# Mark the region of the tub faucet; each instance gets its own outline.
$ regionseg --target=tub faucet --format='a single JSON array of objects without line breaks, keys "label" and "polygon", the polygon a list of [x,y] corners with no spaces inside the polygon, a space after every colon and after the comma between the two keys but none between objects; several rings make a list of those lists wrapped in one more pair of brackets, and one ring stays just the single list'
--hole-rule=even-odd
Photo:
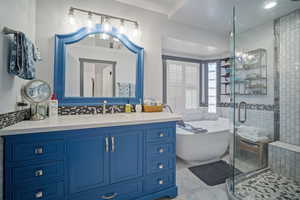
[{"label": "tub faucet", "polygon": [[170,105],[166,104],[165,105],[164,103],[163,108],[167,108],[170,113],[173,113],[173,111]]}]

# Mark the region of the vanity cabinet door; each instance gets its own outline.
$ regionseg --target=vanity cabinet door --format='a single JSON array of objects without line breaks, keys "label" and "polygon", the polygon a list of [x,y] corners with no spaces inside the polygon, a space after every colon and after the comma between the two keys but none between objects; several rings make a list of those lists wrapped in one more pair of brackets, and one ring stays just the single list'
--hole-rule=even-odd
[{"label": "vanity cabinet door", "polygon": [[144,154],[143,147],[143,130],[125,130],[121,132],[112,132],[111,135],[111,154],[110,152],[111,158],[111,182],[114,183],[135,178],[142,176],[142,172],[143,154]]},{"label": "vanity cabinet door", "polygon": [[101,186],[109,185],[109,151],[108,147],[109,137],[104,135],[85,135],[83,136],[73,137],[69,139],[68,146],[68,156],[69,178],[69,190],[71,194],[83,191]]}]

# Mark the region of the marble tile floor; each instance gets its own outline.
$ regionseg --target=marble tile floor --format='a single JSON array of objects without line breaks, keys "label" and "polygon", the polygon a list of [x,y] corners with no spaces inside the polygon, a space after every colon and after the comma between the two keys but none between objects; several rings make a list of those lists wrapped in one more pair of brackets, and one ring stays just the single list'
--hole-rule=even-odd
[{"label": "marble tile floor", "polygon": [[[172,200],[227,200],[229,199],[227,195],[226,186],[225,184],[221,184],[216,186],[209,186],[207,185],[197,177],[190,171],[189,171],[188,167],[195,166],[195,164],[190,164],[185,162],[178,158],[177,159],[177,179],[178,193],[178,197]],[[162,200],[170,200],[165,198],[163,199],[159,199]]]},{"label": "marble tile floor", "polygon": [[240,182],[236,186],[236,194],[238,198],[248,200],[278,200],[300,200],[300,183],[288,178],[279,175],[269,170],[266,171],[261,173],[253,177]]}]

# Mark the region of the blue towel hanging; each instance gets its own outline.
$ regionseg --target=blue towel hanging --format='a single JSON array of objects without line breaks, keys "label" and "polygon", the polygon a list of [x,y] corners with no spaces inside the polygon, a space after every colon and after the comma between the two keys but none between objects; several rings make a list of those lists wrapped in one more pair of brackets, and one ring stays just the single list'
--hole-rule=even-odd
[{"label": "blue towel hanging", "polygon": [[24,33],[20,32],[10,32],[14,34],[12,35],[14,36],[10,39],[9,54],[9,58],[8,73],[15,75],[23,79],[30,80],[35,79],[36,75],[35,63],[40,60],[40,57],[38,52],[33,43],[28,39]]}]

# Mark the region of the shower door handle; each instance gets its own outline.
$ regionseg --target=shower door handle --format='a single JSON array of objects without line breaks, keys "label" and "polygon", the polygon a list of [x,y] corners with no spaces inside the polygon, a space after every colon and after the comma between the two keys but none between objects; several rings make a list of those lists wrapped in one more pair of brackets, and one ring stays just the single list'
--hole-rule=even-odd
[{"label": "shower door handle", "polygon": [[[245,123],[247,119],[247,103],[244,101],[243,101],[239,103],[238,108],[238,121],[241,123]],[[242,121],[241,116],[241,108],[244,104],[244,118]]]}]

